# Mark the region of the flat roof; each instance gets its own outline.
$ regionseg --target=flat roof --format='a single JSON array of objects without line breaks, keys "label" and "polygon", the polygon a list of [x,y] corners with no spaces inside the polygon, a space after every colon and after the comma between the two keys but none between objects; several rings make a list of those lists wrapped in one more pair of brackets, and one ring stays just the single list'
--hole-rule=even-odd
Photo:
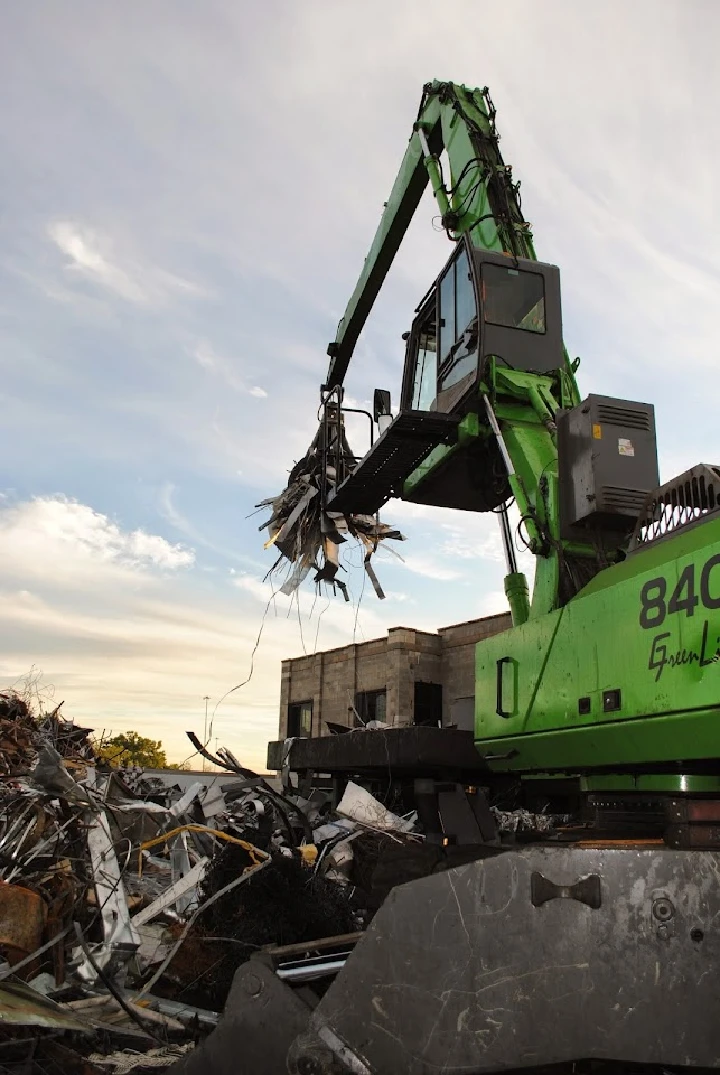
[{"label": "flat roof", "polygon": [[385,636],[380,636],[357,643],[348,643],[342,646],[332,647],[306,654],[293,658],[287,658],[282,661],[283,664],[296,662],[311,659],[322,653],[333,653],[348,649],[360,648],[380,641],[384,641],[391,632],[400,630],[411,631],[417,634],[422,634],[428,637],[436,637],[443,632],[456,628],[509,616],[511,610],[507,611],[457,622],[437,629],[433,632],[414,627],[408,627],[400,625],[388,628]]},{"label": "flat roof", "polygon": [[510,609],[503,612],[492,614],[481,617],[477,617],[451,624],[445,627],[438,628],[438,632],[449,630],[456,627],[460,627],[475,623],[485,622],[486,621],[504,617],[511,615]]}]

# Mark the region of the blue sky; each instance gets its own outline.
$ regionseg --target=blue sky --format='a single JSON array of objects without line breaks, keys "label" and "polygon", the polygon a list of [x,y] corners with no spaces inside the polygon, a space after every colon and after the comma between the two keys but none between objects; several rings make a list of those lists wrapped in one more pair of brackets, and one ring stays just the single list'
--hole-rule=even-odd
[{"label": "blue sky", "polygon": [[[714,463],[718,341],[720,131],[717,124],[719,11],[715,3],[664,0],[590,3],[512,0],[493,6],[470,0],[364,0],[363,4],[165,0],[117,5],[82,0],[61,4],[6,5],[0,47],[0,348],[3,451],[0,455],[0,686],[38,667],[71,717],[114,732],[132,727],[162,739],[175,761],[188,755],[184,729],[202,730],[204,694],[214,703],[245,676],[269,592],[261,580],[272,562],[251,513],[257,500],[276,493],[313,434],[326,348],[350,295],[410,133],[424,82],[436,77],[491,87],[506,161],[514,166],[540,257],[561,265],[566,344],[581,359],[580,389],[656,402],[663,478],[701,460]],[[213,735],[251,764],[262,765],[266,741],[276,734],[281,658],[373,636],[398,623],[430,629],[502,608],[502,563],[494,519],[390,504],[383,514],[405,530],[404,563],[387,555],[376,562],[387,602],[364,590],[359,609],[303,589],[299,609],[279,600],[267,618],[251,682],[217,706]],[[355,400],[367,400],[376,385],[399,391],[403,333],[417,302],[449,254],[448,242],[432,228],[433,204],[423,203],[354,358],[347,385]],[[363,587],[358,555],[351,552],[348,568],[355,603]]]}]

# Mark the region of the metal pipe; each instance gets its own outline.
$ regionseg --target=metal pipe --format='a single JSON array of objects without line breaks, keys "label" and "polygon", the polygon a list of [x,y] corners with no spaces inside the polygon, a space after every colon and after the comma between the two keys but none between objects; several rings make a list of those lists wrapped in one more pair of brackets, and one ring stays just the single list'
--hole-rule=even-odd
[{"label": "metal pipe", "polygon": [[490,425],[497,440],[500,451],[506,466],[507,472],[509,476],[515,476],[515,469],[508,451],[493,409],[487,396],[483,395],[483,400]]},{"label": "metal pipe", "polygon": [[293,966],[279,967],[276,971],[277,977],[283,981],[298,982],[305,982],[338,973],[345,965],[348,956],[330,959],[320,963],[310,963]]},{"label": "metal pipe", "polygon": [[451,209],[449,194],[443,183],[443,178],[439,158],[431,152],[423,126],[417,125],[416,129],[423,153],[425,165],[438,206],[441,212],[441,216],[445,218]]},{"label": "metal pipe", "polygon": [[488,397],[483,394],[483,400],[489,423],[496,438],[497,443],[507,471],[510,487],[518,504],[521,514],[525,519],[528,534],[531,540],[530,547],[532,552],[536,552],[543,545],[535,521],[535,515],[528,517],[524,514],[530,510],[529,499],[523,486],[522,480],[517,475],[493,409]]},{"label": "metal pipe", "polygon": [[517,566],[516,557],[508,515],[507,506],[503,504],[498,512],[506,562],[507,574],[513,574],[517,572]]}]

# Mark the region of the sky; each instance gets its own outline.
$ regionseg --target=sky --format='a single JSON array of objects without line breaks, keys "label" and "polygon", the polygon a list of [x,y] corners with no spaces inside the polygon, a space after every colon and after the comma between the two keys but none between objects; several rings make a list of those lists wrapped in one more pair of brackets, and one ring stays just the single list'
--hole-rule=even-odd
[{"label": "sky", "polygon": [[[424,83],[436,77],[491,88],[505,161],[513,165],[539,257],[562,268],[564,337],[571,356],[580,355],[580,390],[655,402],[663,480],[700,461],[714,463],[718,343],[720,130],[718,126],[720,7],[711,0],[504,1],[306,0],[154,0],[153,4],[39,1],[3,6],[0,42],[0,438],[0,689],[32,677],[76,722],[112,733],[132,729],[162,740],[172,761],[192,753],[184,731],[203,732],[206,695],[214,739],[251,766],[263,767],[267,740],[277,737],[281,659],[373,637],[398,624],[427,630],[502,610],[502,554],[495,519],[390,502],[382,514],[408,537],[396,556],[380,555],[375,566],[388,598],[381,603],[364,583],[358,550],[348,549],[349,605],[303,586],[298,604],[272,595],[264,577],[275,557],[264,549],[256,502],[279,492],[313,436],[327,347],[354,286],[409,137]],[[424,200],[358,345],[346,384],[354,401],[367,402],[376,386],[399,395],[404,333],[418,302],[450,254],[449,243],[433,226],[434,204]]]}]

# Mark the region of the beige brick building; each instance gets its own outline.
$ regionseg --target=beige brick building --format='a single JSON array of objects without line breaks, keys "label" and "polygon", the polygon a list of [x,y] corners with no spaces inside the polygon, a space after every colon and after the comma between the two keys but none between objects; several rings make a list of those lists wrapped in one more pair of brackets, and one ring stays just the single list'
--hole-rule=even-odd
[{"label": "beige brick building", "polygon": [[282,662],[279,739],[291,736],[316,736],[328,734],[327,722],[352,728],[373,719],[382,720],[394,727],[416,724],[449,725],[470,729],[473,725],[476,642],[511,627],[511,614],[505,613],[449,626],[432,633],[401,627],[391,628],[386,637],[322,652]]}]

